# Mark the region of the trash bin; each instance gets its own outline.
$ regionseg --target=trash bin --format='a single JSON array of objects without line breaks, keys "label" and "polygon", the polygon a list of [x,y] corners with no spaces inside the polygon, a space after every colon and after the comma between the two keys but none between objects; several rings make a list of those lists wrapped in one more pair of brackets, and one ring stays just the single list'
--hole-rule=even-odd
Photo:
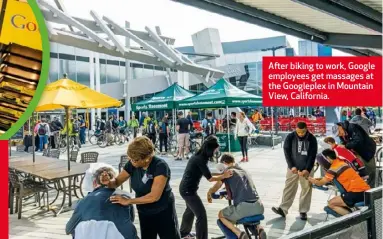
[{"label": "trash bin", "polygon": [[[223,152],[229,152],[228,141],[228,134],[226,133],[217,133],[216,135],[218,139],[220,146],[220,151]],[[239,141],[234,139],[234,134],[229,134],[230,140],[230,148],[231,152],[237,152],[241,151]]]}]

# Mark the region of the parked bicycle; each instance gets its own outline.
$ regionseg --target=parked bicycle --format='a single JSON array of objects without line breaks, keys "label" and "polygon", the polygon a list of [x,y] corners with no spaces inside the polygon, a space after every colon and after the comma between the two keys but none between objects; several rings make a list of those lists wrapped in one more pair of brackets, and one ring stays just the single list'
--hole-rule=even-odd
[{"label": "parked bicycle", "polygon": [[104,148],[106,147],[114,144],[121,145],[125,143],[125,136],[120,133],[119,130],[113,129],[113,131],[111,134],[107,133],[104,131],[97,139],[97,144],[100,148]]}]

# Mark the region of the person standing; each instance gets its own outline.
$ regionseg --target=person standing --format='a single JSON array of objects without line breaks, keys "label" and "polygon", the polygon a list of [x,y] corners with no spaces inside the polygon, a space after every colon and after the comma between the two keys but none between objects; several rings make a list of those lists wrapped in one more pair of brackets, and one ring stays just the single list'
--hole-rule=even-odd
[{"label": "person standing", "polygon": [[[165,116],[159,124],[159,131],[160,149],[160,153],[164,155],[166,155],[168,151],[168,139],[170,131],[167,117]],[[163,152],[163,145],[165,149],[165,150],[164,154]]]},{"label": "person standing", "polygon": [[51,132],[53,135],[53,143],[55,147],[52,148],[59,148],[58,142],[59,138],[59,133],[63,128],[63,126],[57,117],[54,117],[54,119],[51,124]]},{"label": "person standing", "polygon": [[178,221],[175,206],[175,198],[169,183],[171,176],[171,171],[166,161],[155,156],[155,146],[148,137],[141,136],[136,138],[129,144],[127,152],[129,160],[120,174],[108,184],[108,188],[116,188],[131,178],[131,188],[135,191],[136,198],[130,199],[117,195],[109,197],[112,203],[118,203],[125,206],[136,204],[140,223],[141,239],[157,239],[157,235],[161,239],[179,239],[181,238],[178,226]]},{"label": "person standing", "polygon": [[202,127],[204,131],[205,137],[207,137],[211,135],[215,135],[216,131],[216,122],[213,118],[213,113],[208,111],[206,116],[207,116],[202,122]]},{"label": "person standing", "polygon": [[121,115],[119,119],[119,124],[120,134],[121,134],[125,135],[127,126],[127,123]]},{"label": "person standing", "polygon": [[284,147],[284,153],[288,167],[286,177],[285,187],[283,192],[282,201],[279,207],[272,207],[273,212],[283,217],[286,216],[293,203],[298,187],[298,181],[301,186],[301,190],[299,208],[300,216],[301,220],[307,220],[307,212],[309,211],[311,204],[312,188],[307,178],[314,173],[313,169],[318,149],[318,145],[315,136],[308,131],[307,126],[305,122],[298,122],[296,130],[288,135],[285,140]]},{"label": "person standing", "polygon": [[135,138],[137,137],[137,133],[139,126],[139,121],[136,119],[134,113],[131,117],[131,118],[128,124],[128,127],[131,131],[132,129],[133,135],[134,139]]},{"label": "person standing", "polygon": [[368,175],[368,179],[367,181],[371,188],[375,188],[376,170],[376,160],[375,162],[376,145],[375,141],[371,138],[359,124],[353,124],[347,121],[341,123],[337,123],[333,128],[333,134],[341,140],[341,146],[354,152],[364,163]]},{"label": "person standing", "polygon": [[214,136],[209,136],[203,143],[198,152],[189,160],[179,187],[180,194],[185,201],[187,206],[182,218],[180,230],[182,238],[194,238],[191,230],[193,225],[194,217],[196,217],[196,239],[208,239],[208,226],[206,210],[201,199],[197,193],[202,176],[203,176],[210,182],[214,182],[221,181],[232,176],[233,172],[230,170],[225,171],[224,174],[217,176],[212,176],[207,164],[209,160],[219,148],[218,139]]},{"label": "person standing", "polygon": [[85,121],[81,115],[79,116],[80,132],[80,142],[81,144],[85,144],[86,138],[86,125]]},{"label": "person standing", "polygon": [[48,143],[48,138],[50,134],[50,128],[48,123],[47,123],[45,118],[42,118],[40,123],[37,124],[35,128],[35,132],[39,137],[39,149],[42,153],[43,149],[47,149]]},{"label": "person standing", "polygon": [[156,144],[157,130],[157,122],[154,118],[154,114],[151,114],[145,119],[144,124],[146,135],[149,139],[151,139],[154,145]]},{"label": "person standing", "polygon": [[188,156],[190,144],[189,138],[190,140],[190,121],[183,117],[183,112],[179,110],[178,115],[179,120],[178,118],[176,125],[176,129],[178,133],[178,139],[177,137],[178,145],[178,154],[176,158],[176,160],[182,160],[186,154],[188,160],[189,158]]},{"label": "person standing", "polygon": [[247,144],[249,134],[254,130],[255,130],[254,126],[246,116],[244,112],[240,112],[238,122],[237,120],[236,127],[234,132],[234,136],[235,140],[239,140],[240,145],[243,158],[240,162],[248,162],[248,147],[247,149],[248,142]]},{"label": "person standing", "polygon": [[192,113],[193,112],[189,111],[187,117],[187,118],[190,122],[190,130],[192,131],[194,127],[192,115]]},{"label": "person standing", "polygon": [[367,118],[360,108],[357,108],[355,111],[355,115],[350,121],[350,123],[355,124],[357,124],[362,127],[365,132],[369,135],[370,135],[370,127],[374,126],[373,125],[371,121]]}]

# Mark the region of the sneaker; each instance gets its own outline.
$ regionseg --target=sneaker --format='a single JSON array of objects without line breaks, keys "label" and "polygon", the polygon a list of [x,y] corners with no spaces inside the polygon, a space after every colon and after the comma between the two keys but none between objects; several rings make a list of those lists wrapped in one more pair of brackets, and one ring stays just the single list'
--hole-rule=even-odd
[{"label": "sneaker", "polygon": [[283,210],[279,207],[272,207],[272,211],[277,214],[283,217],[286,217],[286,215]]},{"label": "sneaker", "polygon": [[246,232],[241,232],[241,233],[238,239],[249,239],[248,234],[247,236]]},{"label": "sneaker", "polygon": [[248,157],[245,157],[245,162],[248,162]]},{"label": "sneaker", "polygon": [[244,158],[243,157],[240,161],[240,163],[245,162],[246,162],[246,159]]},{"label": "sneaker", "polygon": [[182,158],[178,157],[174,159],[177,161],[182,161]]},{"label": "sneaker", "polygon": [[301,220],[306,221],[307,219],[307,213],[300,213],[300,216]]},{"label": "sneaker", "polygon": [[183,239],[195,239],[196,238],[196,234],[192,232],[190,233],[184,237],[181,238]]}]

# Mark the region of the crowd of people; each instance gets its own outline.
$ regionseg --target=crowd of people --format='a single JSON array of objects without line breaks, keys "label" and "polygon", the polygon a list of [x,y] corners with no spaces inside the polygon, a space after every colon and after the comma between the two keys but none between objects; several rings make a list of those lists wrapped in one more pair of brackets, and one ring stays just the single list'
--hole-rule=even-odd
[{"label": "crowd of people", "polygon": [[[220,159],[224,170],[214,175],[208,167],[208,161],[220,147],[218,140],[209,127],[214,124],[209,114],[205,123],[205,129],[212,134],[206,136],[200,149],[187,162],[178,190],[186,206],[179,225],[175,204],[176,200],[170,182],[172,176],[170,168],[166,161],[156,154],[153,138],[142,136],[137,137],[128,145],[127,154],[129,161],[118,175],[114,175],[106,168],[99,169],[94,176],[94,190],[79,203],[67,225],[66,233],[76,235],[90,229],[93,225],[89,221],[107,222],[113,230],[106,230],[118,234],[115,238],[137,238],[137,232],[133,224],[134,218],[131,213],[135,204],[138,211],[141,239],[174,239],[187,238],[208,239],[207,211],[198,191],[202,177],[215,184],[207,191],[206,200],[212,203],[212,195],[224,186],[234,204],[219,211],[218,218],[220,222],[240,239],[249,238],[247,234],[234,225],[237,221],[245,217],[263,214],[265,209],[251,177],[241,164],[236,163],[233,155],[226,153]],[[355,211],[355,204],[364,202],[364,193],[375,186],[375,156],[376,145],[360,124],[344,121],[335,124],[333,128],[334,137],[327,137],[323,140],[329,147],[318,153],[318,140],[308,129],[306,123],[299,122],[295,130],[288,135],[283,146],[287,166],[285,187],[282,194],[282,200],[279,206],[271,208],[279,216],[286,217],[294,201],[299,183],[302,188],[299,201],[299,211],[301,220],[307,220],[307,214],[310,209],[313,188],[326,186],[331,183],[337,186],[342,195],[331,198],[325,210],[335,216],[341,216]],[[180,145],[184,145],[192,123],[179,112],[176,125],[179,133]],[[242,112],[240,113],[235,128],[235,134],[241,140],[253,126]],[[150,131],[151,123],[160,129],[160,134],[168,134],[169,130],[166,116],[159,122],[153,122],[153,116],[141,121]],[[129,180],[135,194],[135,198],[115,193],[115,189]],[[322,177],[314,178],[316,163],[320,166]],[[245,146],[242,150],[243,158],[240,162],[249,160]],[[262,227],[258,226],[257,230],[260,235],[266,235]],[[191,231],[195,219],[196,234]]]}]

